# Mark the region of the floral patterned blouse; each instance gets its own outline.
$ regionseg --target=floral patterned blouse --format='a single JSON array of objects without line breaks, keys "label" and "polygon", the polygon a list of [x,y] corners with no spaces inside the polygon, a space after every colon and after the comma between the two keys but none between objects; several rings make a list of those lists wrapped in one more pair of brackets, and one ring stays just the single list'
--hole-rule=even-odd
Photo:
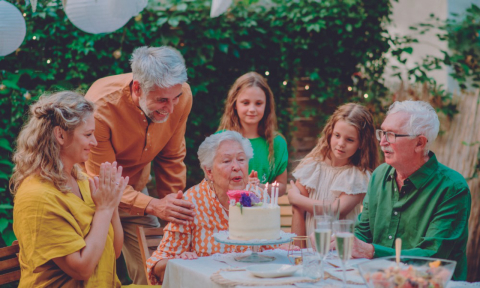
[{"label": "floral patterned blouse", "polygon": [[208,256],[217,253],[245,252],[249,246],[239,246],[223,244],[216,242],[213,237],[213,234],[222,231],[228,230],[228,213],[223,207],[217,198],[215,192],[211,189],[206,180],[186,191],[184,195],[184,199],[191,202],[195,205],[195,209],[196,215],[193,221],[188,221],[187,225],[181,225],[170,222],[164,229],[164,235],[162,240],[157,249],[147,261],[147,270],[152,284],[160,284],[160,280],[153,274],[153,268],[157,262],[165,258],[172,259],[184,252],[195,252],[200,257]]}]

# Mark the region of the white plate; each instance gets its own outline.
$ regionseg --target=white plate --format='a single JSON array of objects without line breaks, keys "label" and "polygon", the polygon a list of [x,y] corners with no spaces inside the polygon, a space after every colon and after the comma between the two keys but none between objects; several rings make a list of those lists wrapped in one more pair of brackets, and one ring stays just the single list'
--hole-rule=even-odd
[{"label": "white plate", "polygon": [[259,277],[265,278],[269,278],[284,277],[293,275],[297,270],[301,268],[301,266],[295,266],[284,264],[260,264],[258,265],[252,265],[245,268],[248,271],[253,275]]}]

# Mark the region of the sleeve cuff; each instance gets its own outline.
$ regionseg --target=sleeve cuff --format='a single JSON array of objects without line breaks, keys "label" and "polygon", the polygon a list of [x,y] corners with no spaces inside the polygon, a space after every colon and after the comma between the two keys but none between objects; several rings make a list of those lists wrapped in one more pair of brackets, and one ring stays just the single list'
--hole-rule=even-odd
[{"label": "sleeve cuff", "polygon": [[153,197],[140,193],[139,192],[132,207],[130,211],[130,215],[143,216],[147,213],[145,210],[149,203],[153,198]]},{"label": "sleeve cuff", "polygon": [[382,257],[391,256],[395,255],[395,249],[391,248],[390,248],[376,244],[373,244],[372,242],[372,244],[374,248],[374,253],[373,258],[377,258]]}]

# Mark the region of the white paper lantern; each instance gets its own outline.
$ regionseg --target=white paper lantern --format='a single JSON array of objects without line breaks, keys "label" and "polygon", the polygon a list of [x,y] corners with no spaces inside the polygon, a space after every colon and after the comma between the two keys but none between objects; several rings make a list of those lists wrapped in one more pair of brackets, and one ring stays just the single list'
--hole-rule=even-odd
[{"label": "white paper lantern", "polygon": [[211,18],[217,17],[227,11],[231,4],[232,4],[232,0],[212,0],[210,15]]},{"label": "white paper lantern", "polygon": [[64,9],[68,18],[76,27],[88,33],[96,34],[103,33],[110,33],[122,27],[134,16],[141,12],[146,6],[149,0],[67,0]]},{"label": "white paper lantern", "polygon": [[8,2],[0,0],[0,56],[5,56],[15,51],[22,43],[25,37],[26,33],[26,24],[24,18],[19,10],[15,6]]}]

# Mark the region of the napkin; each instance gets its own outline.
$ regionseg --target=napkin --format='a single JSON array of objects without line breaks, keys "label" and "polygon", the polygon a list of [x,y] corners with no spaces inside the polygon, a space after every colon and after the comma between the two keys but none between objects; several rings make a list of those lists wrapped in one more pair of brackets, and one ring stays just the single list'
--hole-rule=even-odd
[{"label": "napkin", "polygon": [[[346,276],[347,282],[354,284],[365,284],[365,282],[358,270],[358,268],[348,267],[346,272]],[[341,268],[335,268],[331,267],[333,268],[325,268],[325,276],[326,278],[328,274],[329,275],[340,280],[341,282],[343,279],[343,269]]]}]

